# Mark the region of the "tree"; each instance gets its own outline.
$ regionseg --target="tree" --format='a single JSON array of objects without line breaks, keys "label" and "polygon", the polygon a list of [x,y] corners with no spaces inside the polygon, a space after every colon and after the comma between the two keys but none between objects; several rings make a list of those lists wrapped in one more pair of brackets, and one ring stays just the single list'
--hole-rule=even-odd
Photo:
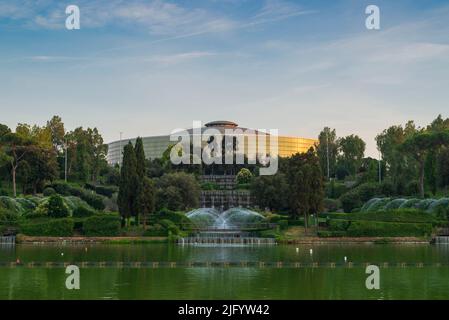
[{"label": "tree", "polygon": [[[318,155],[322,172],[327,176],[334,177],[336,173],[336,166],[339,147],[336,133],[336,129],[330,129],[329,127],[325,127],[320,133],[318,139],[319,141],[316,147],[317,155]],[[328,170],[328,164],[329,166],[329,173]]]},{"label": "tree", "polygon": [[62,197],[56,194],[51,196],[50,197],[48,201],[48,214],[50,217],[57,218],[61,218],[69,216],[69,210],[65,204]]},{"label": "tree", "polygon": [[236,177],[238,183],[241,184],[245,184],[250,182],[253,177],[253,175],[250,170],[246,168],[242,168],[238,173]]},{"label": "tree", "polygon": [[351,135],[339,139],[338,142],[341,153],[338,160],[348,171],[351,175],[355,175],[361,164],[363,158],[366,145],[362,139],[356,135]]},{"label": "tree", "polygon": [[304,215],[304,224],[307,232],[309,214],[318,214],[322,209],[322,204],[324,196],[324,187],[323,178],[320,165],[319,160],[314,150],[312,148],[306,153],[300,154],[298,153],[288,158],[288,167],[287,178],[290,190],[289,197],[290,207],[292,218],[296,219],[300,215]]},{"label": "tree", "polygon": [[416,160],[418,164],[419,178],[419,186],[420,196],[424,199],[425,192],[424,188],[425,172],[425,161],[427,157],[430,152],[434,152],[441,146],[449,146],[449,131],[435,132],[430,132],[425,130],[421,130],[405,140],[401,147],[403,151],[409,154]]},{"label": "tree", "polygon": [[176,172],[170,173],[164,175],[156,181],[157,189],[157,199],[156,204],[158,209],[165,208],[172,210],[185,210],[198,207],[200,194],[200,188],[199,184],[195,178],[194,175],[183,172]]},{"label": "tree", "polygon": [[65,142],[65,131],[64,124],[62,121],[61,117],[54,115],[51,120],[47,121],[47,123],[46,127],[50,130],[51,134],[51,138],[53,147],[54,147],[55,151],[59,151],[63,149],[62,148]]},{"label": "tree", "polygon": [[156,194],[154,184],[151,179],[147,177],[143,177],[143,180],[140,187],[140,192],[139,192],[136,200],[137,202],[137,207],[138,211],[143,217],[144,225],[144,229],[146,226],[147,216],[154,213],[155,205],[155,198]]},{"label": "tree", "polygon": [[[136,210],[135,214],[137,219],[137,223],[139,223],[141,214],[143,217],[147,214],[152,212],[152,209],[149,209],[147,203],[151,206],[151,202],[154,207],[154,199],[149,198],[154,197],[154,193],[152,190],[152,185],[146,179],[146,168],[144,148],[142,139],[139,136],[136,141],[134,149],[136,156],[136,170],[137,176],[136,197],[137,201]],[[152,193],[148,195],[144,193],[148,191]]]},{"label": "tree", "polygon": [[13,189],[13,196],[16,197],[17,196],[17,192],[16,177],[19,166],[24,159],[25,155],[33,148],[32,143],[29,139],[23,137],[16,133],[5,133],[1,138],[0,144],[3,150],[5,150],[6,158],[10,165],[12,179]]},{"label": "tree", "polygon": [[117,202],[119,209],[120,214],[125,221],[129,222],[129,218],[136,213],[136,205],[137,185],[138,181],[137,174],[137,164],[135,152],[133,146],[130,141],[124,148],[123,160],[121,169],[121,173],[118,197]]},{"label": "tree", "polygon": [[267,208],[271,211],[275,211],[279,212],[284,211],[288,209],[289,195],[289,186],[285,174],[278,172],[277,174],[271,175],[259,176],[253,179],[250,190],[251,190],[251,194],[254,198],[256,204],[261,208]]},{"label": "tree", "polygon": [[400,126],[392,126],[385,130],[380,134],[376,136],[377,148],[381,152],[382,158],[386,165],[386,172],[383,173],[384,178],[389,178],[391,181],[397,194],[403,194],[409,181],[416,175],[416,161],[408,154],[403,151],[400,147],[405,140],[417,132],[417,128],[412,120],[406,123],[405,127]]}]

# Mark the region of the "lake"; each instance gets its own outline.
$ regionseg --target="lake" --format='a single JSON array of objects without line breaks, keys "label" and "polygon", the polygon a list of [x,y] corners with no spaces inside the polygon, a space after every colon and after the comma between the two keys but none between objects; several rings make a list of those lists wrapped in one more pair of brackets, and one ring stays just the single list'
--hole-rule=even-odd
[{"label": "lake", "polygon": [[[367,244],[348,244],[296,246],[292,245],[217,247],[184,246],[173,244],[150,244],[114,245],[110,244],[70,245],[27,244],[12,246],[0,246],[0,299],[449,299],[449,246],[402,244],[371,245]],[[77,264],[80,268],[80,290],[69,290],[65,288],[66,273],[62,263]],[[365,272],[365,263],[380,265],[380,290],[367,290],[364,282],[368,276]],[[22,263],[18,266],[9,264],[18,259]]]}]

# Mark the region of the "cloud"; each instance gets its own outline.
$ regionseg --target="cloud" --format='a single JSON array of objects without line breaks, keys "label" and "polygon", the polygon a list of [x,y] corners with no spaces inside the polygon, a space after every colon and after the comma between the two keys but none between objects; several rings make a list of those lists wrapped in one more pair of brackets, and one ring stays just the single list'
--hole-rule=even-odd
[{"label": "cloud", "polygon": [[157,56],[151,57],[147,59],[146,60],[146,61],[158,63],[166,65],[171,65],[181,63],[188,61],[202,58],[209,57],[217,55],[217,54],[213,52],[199,51],[194,51],[192,52],[188,52],[173,54]]}]

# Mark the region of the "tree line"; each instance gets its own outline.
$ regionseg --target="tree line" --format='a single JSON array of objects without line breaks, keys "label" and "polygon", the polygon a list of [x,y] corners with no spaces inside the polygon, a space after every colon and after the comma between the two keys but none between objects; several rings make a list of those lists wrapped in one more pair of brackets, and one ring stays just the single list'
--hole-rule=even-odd
[{"label": "tree line", "polygon": [[97,182],[100,176],[106,177],[113,169],[108,167],[106,159],[107,146],[97,128],[87,128],[79,127],[71,131],[66,131],[64,124],[59,116],[54,116],[43,126],[19,123],[14,130],[3,124],[0,124],[0,181],[10,181],[13,196],[16,197],[19,192],[25,194],[35,194],[42,191],[46,183],[58,179],[64,179],[67,171],[67,177],[73,181],[86,182]]}]

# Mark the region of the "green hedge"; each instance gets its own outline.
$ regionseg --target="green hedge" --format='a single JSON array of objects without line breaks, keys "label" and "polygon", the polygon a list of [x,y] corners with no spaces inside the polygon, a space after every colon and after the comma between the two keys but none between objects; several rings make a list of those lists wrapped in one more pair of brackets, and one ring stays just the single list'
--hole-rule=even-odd
[{"label": "green hedge", "polygon": [[359,237],[363,236],[374,237],[391,237],[420,236],[429,236],[432,232],[432,228],[431,224],[425,223],[405,223],[385,222],[363,221],[351,221],[351,222],[347,230],[347,235],[353,237]]},{"label": "green hedge", "polygon": [[74,223],[73,219],[69,218],[63,218],[59,219],[48,219],[30,222],[30,220],[20,225],[20,229],[21,233],[31,236],[61,236],[61,237],[73,235]]},{"label": "green hedge", "polygon": [[325,216],[329,217],[331,220],[338,219],[357,221],[363,220],[364,221],[372,221],[393,222],[416,223],[427,223],[436,224],[438,220],[435,215],[422,211],[414,209],[399,209],[395,210],[387,211],[370,212],[348,213],[336,213],[326,214]]},{"label": "green hedge", "polygon": [[66,183],[62,182],[58,182],[51,185],[52,188],[59,194],[66,196],[75,196],[80,198],[86,202],[96,210],[104,210],[105,206],[103,202],[103,197],[83,188],[79,187],[72,186]]},{"label": "green hedge", "polygon": [[348,234],[344,231],[318,231],[318,237],[328,238],[331,237],[343,237],[347,235]]},{"label": "green hedge", "polygon": [[121,219],[118,215],[104,214],[100,214],[89,217],[85,220],[83,224],[83,231],[85,235],[90,236],[118,236],[120,233],[121,223]]}]

